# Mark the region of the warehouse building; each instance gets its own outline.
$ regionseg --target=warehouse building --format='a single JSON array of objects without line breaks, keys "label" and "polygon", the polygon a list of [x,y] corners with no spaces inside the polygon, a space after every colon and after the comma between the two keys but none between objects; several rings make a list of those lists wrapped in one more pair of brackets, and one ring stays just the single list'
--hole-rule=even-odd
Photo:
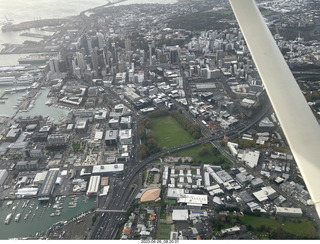
[{"label": "warehouse building", "polygon": [[98,191],[99,191],[100,181],[100,176],[98,175],[96,176],[91,176],[90,179],[86,195],[89,196],[93,196],[97,195]]},{"label": "warehouse building", "polygon": [[55,169],[51,170],[49,170],[43,183],[41,186],[41,187],[38,194],[38,200],[41,201],[48,201],[52,195],[59,172],[59,170]]}]

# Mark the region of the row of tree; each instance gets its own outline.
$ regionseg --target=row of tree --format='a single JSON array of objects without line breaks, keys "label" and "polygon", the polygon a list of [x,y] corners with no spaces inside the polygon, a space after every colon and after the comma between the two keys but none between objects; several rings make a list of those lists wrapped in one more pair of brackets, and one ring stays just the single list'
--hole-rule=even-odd
[{"label": "row of tree", "polygon": [[141,144],[139,148],[139,158],[142,160],[151,155],[160,151],[161,151],[161,147],[160,146],[155,139],[151,131],[151,118],[147,116],[143,119],[140,120],[138,124],[138,135],[142,143]]},{"label": "row of tree", "polygon": [[190,135],[196,139],[200,138],[202,135],[201,131],[201,127],[197,124],[192,124],[181,112],[177,111],[170,111],[170,115],[175,118],[184,129],[189,132]]}]

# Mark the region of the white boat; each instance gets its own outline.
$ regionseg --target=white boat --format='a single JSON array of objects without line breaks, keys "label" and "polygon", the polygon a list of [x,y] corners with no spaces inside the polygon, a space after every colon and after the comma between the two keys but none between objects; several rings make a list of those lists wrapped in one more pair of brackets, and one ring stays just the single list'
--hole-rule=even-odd
[{"label": "white boat", "polygon": [[6,205],[9,206],[11,206],[13,203],[13,201],[8,201]]},{"label": "white boat", "polygon": [[17,208],[17,206],[13,206],[12,209],[13,213]]},{"label": "white boat", "polygon": [[13,215],[13,213],[9,213],[11,214],[8,214],[4,222],[5,224],[9,224]]},{"label": "white boat", "polygon": [[15,217],[15,222],[18,222],[19,221],[21,217],[21,213],[18,213]]}]

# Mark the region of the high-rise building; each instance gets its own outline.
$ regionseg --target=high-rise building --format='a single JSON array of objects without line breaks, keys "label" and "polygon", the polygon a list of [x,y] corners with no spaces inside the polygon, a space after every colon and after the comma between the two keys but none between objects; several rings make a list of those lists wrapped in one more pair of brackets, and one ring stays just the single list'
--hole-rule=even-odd
[{"label": "high-rise building", "polygon": [[59,59],[56,57],[52,58],[49,61],[49,67],[51,72],[54,73],[58,73],[60,72],[59,67]]},{"label": "high-rise building", "polygon": [[180,56],[179,54],[180,50],[179,46],[177,46],[173,48],[170,48],[170,58],[171,64],[177,64],[179,61],[179,56]]},{"label": "high-rise building", "polygon": [[96,49],[93,49],[92,53],[91,51],[91,55],[92,69],[95,71],[97,71],[99,67],[99,62],[98,53]]},{"label": "high-rise building", "polygon": [[218,61],[223,59],[223,50],[217,50],[216,53],[216,60]]},{"label": "high-rise building", "polygon": [[80,68],[81,69],[83,69],[83,71],[86,67],[85,61],[82,53],[81,52],[77,52],[76,55],[76,57],[77,63]]},{"label": "high-rise building", "polygon": [[149,52],[149,65],[152,65],[152,56],[155,55],[155,44],[154,40],[148,40]]},{"label": "high-rise building", "polygon": [[91,37],[87,37],[87,41],[86,39],[87,43],[87,49],[88,47],[87,52],[90,53],[91,53],[93,49],[92,46],[92,41]]},{"label": "high-rise building", "polygon": [[128,38],[126,38],[125,41],[125,51],[127,52],[131,51],[131,40]]},{"label": "high-rise building", "polygon": [[98,32],[97,35],[98,41],[98,45],[99,49],[101,49],[106,45],[105,41],[104,36],[102,33]]}]

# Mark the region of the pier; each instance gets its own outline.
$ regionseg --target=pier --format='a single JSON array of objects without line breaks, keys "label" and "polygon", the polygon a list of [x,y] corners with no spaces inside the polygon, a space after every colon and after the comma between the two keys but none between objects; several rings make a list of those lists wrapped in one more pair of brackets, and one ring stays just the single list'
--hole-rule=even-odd
[{"label": "pier", "polygon": [[36,38],[47,38],[50,36],[48,35],[41,34],[31,33],[26,33],[28,32],[20,34],[20,36],[24,36]]}]

